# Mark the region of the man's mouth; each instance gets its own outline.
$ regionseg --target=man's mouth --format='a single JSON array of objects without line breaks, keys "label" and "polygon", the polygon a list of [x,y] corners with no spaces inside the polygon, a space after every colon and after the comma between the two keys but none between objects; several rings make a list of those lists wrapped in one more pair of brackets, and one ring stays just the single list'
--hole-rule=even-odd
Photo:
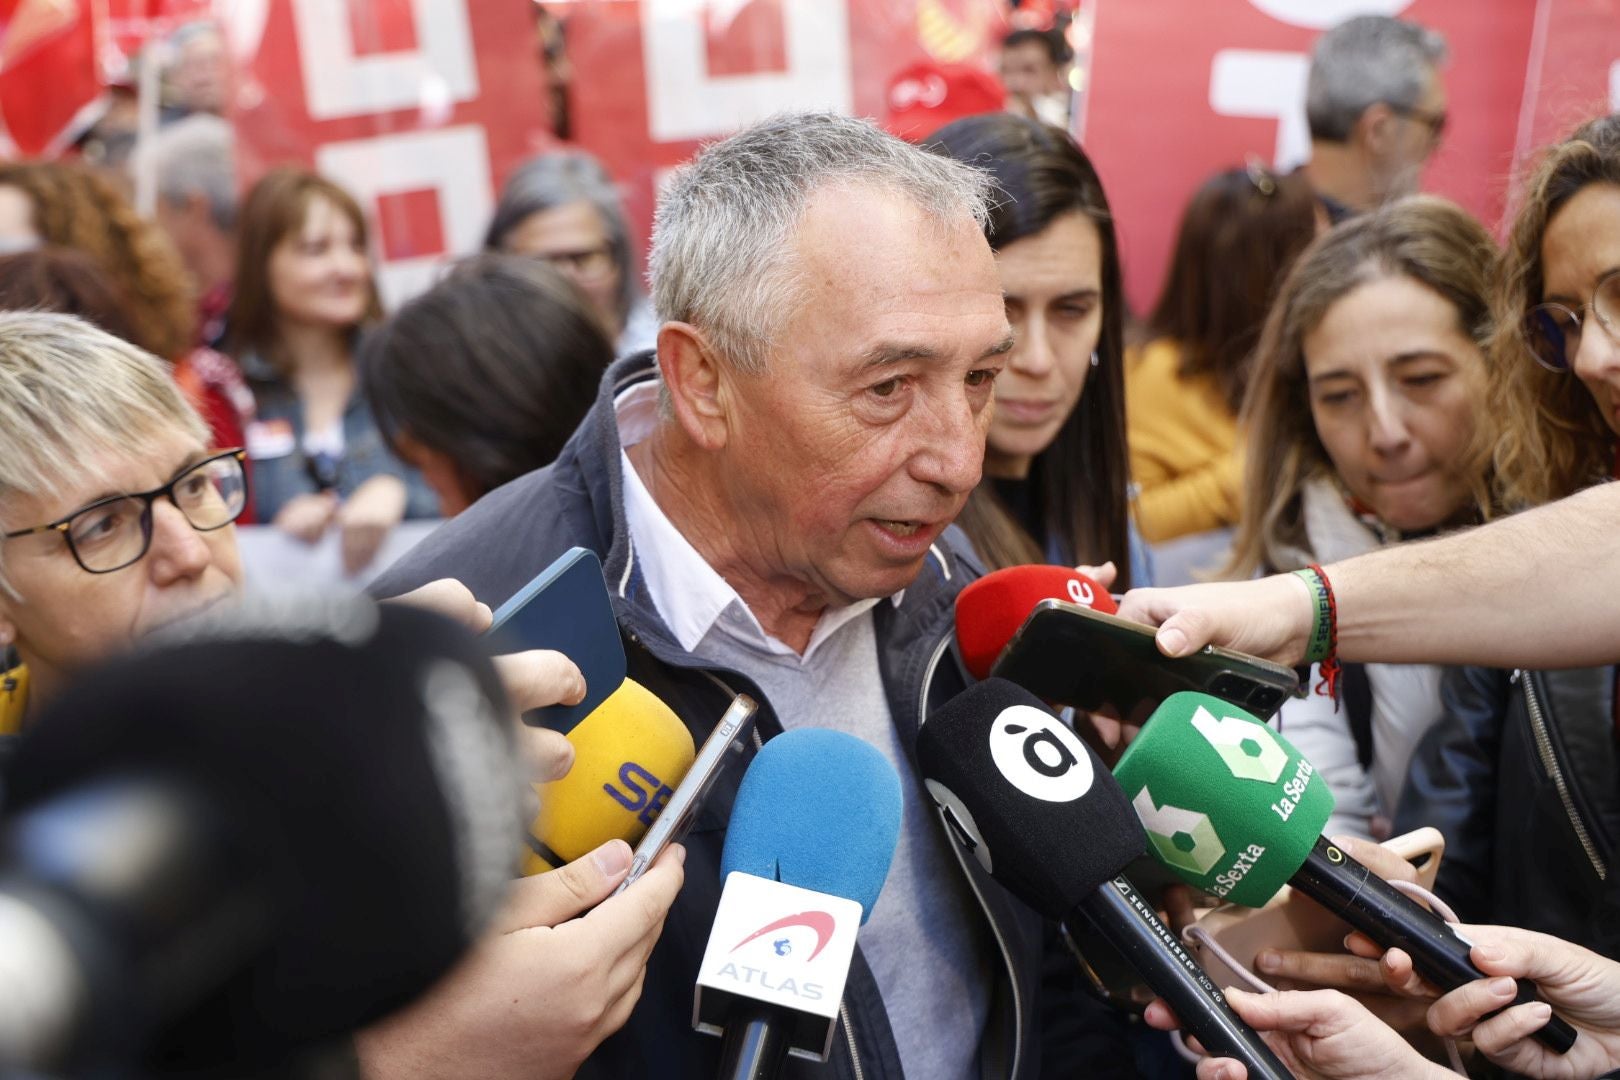
[{"label": "man's mouth", "polygon": [[898,536],[907,537],[913,535],[923,527],[922,522],[912,521],[900,521],[884,519],[876,519],[878,525]]}]

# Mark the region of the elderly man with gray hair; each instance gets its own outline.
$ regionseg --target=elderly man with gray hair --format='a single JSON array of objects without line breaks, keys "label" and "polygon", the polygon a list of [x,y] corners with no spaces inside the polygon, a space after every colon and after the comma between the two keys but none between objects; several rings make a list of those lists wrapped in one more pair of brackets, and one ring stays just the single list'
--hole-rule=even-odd
[{"label": "elderly man with gray hair", "polygon": [[1313,153],[1303,170],[1332,224],[1392,199],[1417,192],[1422,167],[1438,145],[1446,122],[1446,93],[1438,70],[1446,57],[1446,44],[1439,34],[1412,23],[1385,16],[1366,15],[1352,18],[1332,28],[1319,39],[1313,51],[1306,92],[1306,108]]},{"label": "elderly man with gray hair", "polygon": [[[658,206],[651,264],[659,327],[656,352],[623,359],[607,371],[596,405],[554,465],[497,489],[425,541],[376,584],[383,596],[453,573],[487,604],[499,604],[574,544],[601,555],[634,677],[671,704],[701,743],[738,691],[761,700],[760,737],[802,727],[839,727],[878,747],[906,779],[902,836],[889,877],[861,935],[831,1056],[823,1067],[794,1062],[793,1077],[1024,1078],[1131,1067],[1116,1032],[1089,1028],[1076,966],[1046,924],[955,851],[921,789],[914,756],[917,730],[928,714],[967,683],[952,650],[954,597],[981,570],[952,521],[979,480],[996,376],[1012,343],[994,259],[980,229],[991,193],[984,173],[892,138],[865,122],[819,114],[775,117],[709,147],[673,178]],[[627,1025],[586,1061],[578,1076],[715,1075],[721,1042],[692,1032],[692,989],[721,888],[722,810],[733,803],[736,772],[709,798],[710,813],[688,839],[687,881],[649,965],[643,996]]]}]

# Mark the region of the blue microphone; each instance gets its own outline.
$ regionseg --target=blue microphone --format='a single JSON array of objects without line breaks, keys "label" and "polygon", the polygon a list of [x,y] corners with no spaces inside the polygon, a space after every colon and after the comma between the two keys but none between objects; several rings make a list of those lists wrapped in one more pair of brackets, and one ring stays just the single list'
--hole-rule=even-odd
[{"label": "blue microphone", "polygon": [[858,929],[869,918],[888,872],[899,838],[903,802],[899,776],[878,749],[853,736],[833,730],[799,729],[776,736],[760,750],[744,775],[735,801],[720,864],[724,888],[698,978],[695,1028],[725,1037],[719,1076],[761,1078],[777,1075],[788,1055],[824,1063],[829,1054]]}]

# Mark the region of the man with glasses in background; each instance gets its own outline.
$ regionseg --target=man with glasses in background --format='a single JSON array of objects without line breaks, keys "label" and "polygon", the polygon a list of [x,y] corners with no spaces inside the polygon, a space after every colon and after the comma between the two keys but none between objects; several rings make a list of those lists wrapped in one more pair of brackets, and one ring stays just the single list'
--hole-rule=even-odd
[{"label": "man with glasses in background", "polygon": [[1447,118],[1446,92],[1439,72],[1448,52],[1443,38],[1434,31],[1391,17],[1367,15],[1349,19],[1323,34],[1313,49],[1306,93],[1306,112],[1311,138],[1311,159],[1300,169],[1310,183],[1331,225],[1389,200],[1418,192],[1422,168],[1439,144]]}]

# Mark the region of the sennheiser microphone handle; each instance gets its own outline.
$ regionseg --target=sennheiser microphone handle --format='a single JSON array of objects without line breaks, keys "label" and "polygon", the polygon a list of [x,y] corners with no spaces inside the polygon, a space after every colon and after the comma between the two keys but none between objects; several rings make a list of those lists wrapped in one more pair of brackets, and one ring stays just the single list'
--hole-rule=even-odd
[{"label": "sennheiser microphone handle", "polygon": [[[1445,992],[1488,976],[1471,961],[1471,945],[1449,925],[1327,840],[1319,837],[1304,865],[1289,882],[1385,949],[1398,946],[1409,954],[1416,972]],[[1563,1018],[1553,1015],[1533,1037],[1559,1054],[1569,1051],[1578,1034]],[[1534,983],[1521,978],[1513,1005],[1539,1000]]]},{"label": "sennheiser microphone handle", "polygon": [[1243,1063],[1251,1080],[1292,1080],[1292,1075],[1261,1037],[1235,1013],[1219,990],[1189,955],[1126,878],[1119,877],[1103,885],[1076,907],[1116,948],[1152,990],[1169,1004],[1186,1028],[1212,1056],[1232,1058]]},{"label": "sennheiser microphone handle", "polygon": [[763,1002],[740,1000],[725,1026],[718,1080],[775,1080],[779,1076],[788,1053],[793,1024],[779,1010]]}]

